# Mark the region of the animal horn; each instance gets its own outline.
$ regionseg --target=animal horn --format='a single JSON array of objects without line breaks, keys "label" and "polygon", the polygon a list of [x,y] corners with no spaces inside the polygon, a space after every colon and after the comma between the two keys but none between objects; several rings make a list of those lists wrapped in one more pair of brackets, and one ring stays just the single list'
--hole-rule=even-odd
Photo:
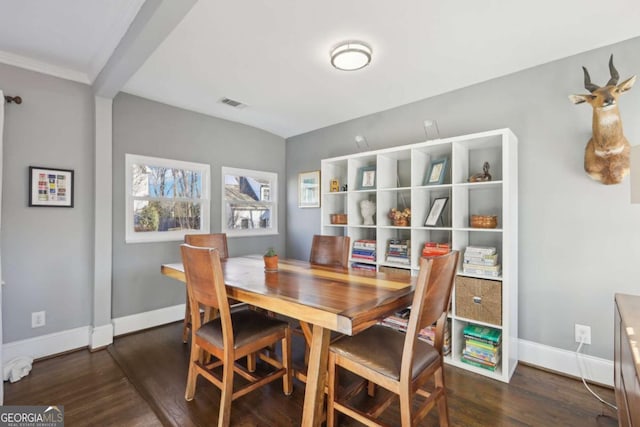
[{"label": "animal horn", "polygon": [[613,64],[613,54],[611,54],[609,62],[609,66],[610,72],[611,77],[606,86],[611,85],[617,85],[619,78],[619,74]]},{"label": "animal horn", "polygon": [[598,89],[600,87],[596,85],[591,83],[590,77],[586,67],[583,66],[584,76],[584,82],[585,88],[591,92],[592,93]]}]

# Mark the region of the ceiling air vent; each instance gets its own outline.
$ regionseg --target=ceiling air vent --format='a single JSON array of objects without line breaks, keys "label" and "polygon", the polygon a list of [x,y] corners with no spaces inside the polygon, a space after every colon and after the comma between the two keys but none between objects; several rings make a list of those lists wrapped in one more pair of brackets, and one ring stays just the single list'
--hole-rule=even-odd
[{"label": "ceiling air vent", "polygon": [[246,107],[246,104],[244,104],[238,101],[226,97],[222,97],[219,102],[223,103],[224,104],[237,109],[241,109]]}]

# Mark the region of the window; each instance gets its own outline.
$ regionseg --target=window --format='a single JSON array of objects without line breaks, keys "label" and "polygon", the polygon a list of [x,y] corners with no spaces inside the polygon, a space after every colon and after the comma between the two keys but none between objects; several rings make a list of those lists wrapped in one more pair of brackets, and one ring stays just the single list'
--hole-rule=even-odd
[{"label": "window", "polygon": [[209,233],[210,187],[210,165],[128,154],[125,159],[126,169],[126,229],[125,238],[127,243],[182,240],[185,234],[197,232]]},{"label": "window", "polygon": [[222,193],[224,200],[222,207],[222,231],[231,236],[239,236],[273,234],[278,234],[277,219],[277,173],[222,167]]}]

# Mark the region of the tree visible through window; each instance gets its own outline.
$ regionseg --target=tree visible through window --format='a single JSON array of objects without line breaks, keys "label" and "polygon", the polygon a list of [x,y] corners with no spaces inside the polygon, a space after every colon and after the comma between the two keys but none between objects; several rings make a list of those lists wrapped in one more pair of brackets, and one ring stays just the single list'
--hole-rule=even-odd
[{"label": "tree visible through window", "polygon": [[222,172],[224,202],[222,216],[222,230],[228,234],[236,235],[277,234],[277,217],[276,213],[277,201],[276,193],[277,185],[277,174],[268,172],[239,169],[223,167]]},{"label": "tree visible through window", "polygon": [[127,180],[127,225],[126,242],[133,242],[171,240],[181,240],[186,233],[201,232],[209,232],[209,165],[126,154]]}]

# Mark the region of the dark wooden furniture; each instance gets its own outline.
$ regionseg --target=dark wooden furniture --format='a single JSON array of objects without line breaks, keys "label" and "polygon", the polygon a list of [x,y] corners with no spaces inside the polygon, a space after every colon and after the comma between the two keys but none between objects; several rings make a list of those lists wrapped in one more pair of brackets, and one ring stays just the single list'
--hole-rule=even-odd
[{"label": "dark wooden furniture", "polygon": [[[444,375],[444,363],[442,351],[444,332],[457,264],[458,252],[454,251],[446,255],[430,258],[422,258],[406,334],[380,325],[376,325],[353,337],[343,337],[330,346],[327,417],[327,427],[333,427],[336,420],[335,411],[341,412],[360,422],[370,426],[383,426],[376,420],[390,404],[393,398],[399,397],[401,426],[415,426],[437,403],[440,426],[448,426],[449,422]],[[348,402],[365,388],[366,381],[368,381],[369,394],[373,394],[372,383],[394,393],[366,412],[357,409]],[[346,393],[338,399],[337,367],[349,370],[366,380],[358,387]],[[433,346],[417,339],[420,329],[437,322],[436,332]],[[415,393],[425,398],[417,410],[412,409]],[[434,380],[433,390],[428,392],[422,388],[430,379]]]},{"label": "dark wooden furniture", "polygon": [[640,300],[640,296],[615,294],[615,323],[614,350],[614,374],[615,392],[618,411],[618,419],[620,427],[640,427]]},{"label": "dark wooden furniture", "polygon": [[346,236],[314,235],[313,238],[309,262],[312,264],[348,268],[348,263],[350,244],[350,237]]},{"label": "dark wooden furniture", "polygon": [[[292,394],[291,357],[291,338],[288,323],[263,315],[252,310],[247,310],[231,313],[218,250],[210,248],[203,248],[182,244],[181,249],[191,310],[192,328],[190,361],[185,394],[186,401],[192,401],[196,390],[197,377],[201,375],[222,390],[218,420],[218,426],[228,426],[230,422],[232,401],[270,382],[283,378],[283,390],[286,395]],[[261,359],[273,366],[276,370],[260,378],[235,362],[254,353],[258,354]],[[279,341],[282,345],[282,363],[258,351]],[[219,314],[218,318],[202,324],[200,314],[201,307],[210,307],[216,309]],[[249,382],[234,390],[234,373],[238,374]],[[210,355],[216,356],[217,360],[210,362],[204,356],[203,350]],[[223,366],[223,373],[220,377],[214,369]]]},{"label": "dark wooden furniture", "polygon": [[[201,247],[215,248],[218,249],[220,258],[225,259],[229,257],[228,253],[227,238],[225,233],[216,233],[212,234],[188,234],[184,236],[184,243],[194,246]],[[186,343],[188,338],[189,332],[191,325],[189,299],[187,294],[185,309],[185,315],[183,325],[183,342]]]},{"label": "dark wooden furniture", "polygon": [[[356,334],[372,325],[382,316],[410,305],[413,297],[412,277],[403,276],[390,276],[380,273],[359,271],[333,270],[323,267],[316,267],[306,262],[291,260],[280,260],[278,273],[265,273],[261,255],[260,256],[231,257],[221,263],[228,296],[261,308],[285,315],[313,325],[308,372],[303,411],[302,426],[319,426],[322,418],[330,333],[332,330],[348,335]],[[184,282],[185,278],[182,264],[165,264],[160,268],[163,274]]]}]

